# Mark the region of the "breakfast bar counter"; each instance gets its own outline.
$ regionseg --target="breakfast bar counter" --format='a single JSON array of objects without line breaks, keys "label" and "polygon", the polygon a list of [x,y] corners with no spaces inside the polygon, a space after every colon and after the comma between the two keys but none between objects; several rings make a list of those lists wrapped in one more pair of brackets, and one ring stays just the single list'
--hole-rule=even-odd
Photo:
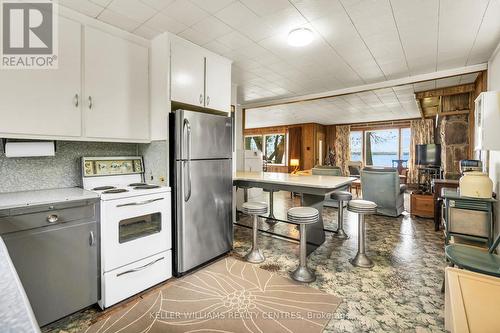
[{"label": "breakfast bar counter", "polygon": [[[326,195],[336,190],[352,183],[357,178],[351,177],[310,175],[294,175],[286,173],[258,172],[237,172],[233,179],[233,185],[241,187],[260,188],[267,190],[296,192],[301,194],[301,205],[317,208],[320,214],[318,222],[307,226],[307,254],[311,253],[325,241],[325,236],[324,225],[322,216],[323,204]],[[288,221],[278,219],[278,221],[284,222]]]}]

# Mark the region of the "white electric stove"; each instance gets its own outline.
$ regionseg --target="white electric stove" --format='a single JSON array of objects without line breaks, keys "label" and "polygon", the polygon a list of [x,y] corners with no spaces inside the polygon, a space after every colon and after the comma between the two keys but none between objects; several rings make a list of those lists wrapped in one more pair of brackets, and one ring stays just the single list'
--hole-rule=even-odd
[{"label": "white electric stove", "polygon": [[102,308],[106,308],[140,292],[171,277],[172,273],[171,237],[170,188],[144,183],[144,167],[142,157],[83,157],[82,162],[83,189],[94,191],[99,194],[101,199],[100,211],[101,219],[100,225],[101,253],[101,299],[99,303]]}]

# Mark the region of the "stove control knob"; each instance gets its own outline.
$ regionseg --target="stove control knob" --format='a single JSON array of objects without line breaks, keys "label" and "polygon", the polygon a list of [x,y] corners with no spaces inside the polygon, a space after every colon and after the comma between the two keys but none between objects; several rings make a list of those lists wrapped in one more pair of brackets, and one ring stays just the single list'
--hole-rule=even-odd
[{"label": "stove control knob", "polygon": [[58,215],[54,214],[50,215],[47,218],[47,222],[51,223],[55,223],[57,222],[59,218]]}]

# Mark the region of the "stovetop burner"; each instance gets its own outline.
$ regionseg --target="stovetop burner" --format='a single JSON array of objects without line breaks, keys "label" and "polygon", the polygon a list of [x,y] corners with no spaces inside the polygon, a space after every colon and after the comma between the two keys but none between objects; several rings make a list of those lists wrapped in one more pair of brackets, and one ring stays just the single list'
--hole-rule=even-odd
[{"label": "stovetop burner", "polygon": [[145,183],[133,183],[128,185],[128,186],[133,187],[142,186],[149,185]]},{"label": "stovetop burner", "polygon": [[99,186],[101,187],[96,187],[91,190],[97,191],[106,190],[116,189],[115,188],[117,187],[111,186]]},{"label": "stovetop burner", "polygon": [[124,189],[109,189],[111,190],[107,190],[102,193],[109,194],[114,194],[128,192],[128,190]]},{"label": "stovetop burner", "polygon": [[155,185],[150,185],[147,184],[143,185],[135,186],[134,189],[153,189],[158,188],[161,186]]}]

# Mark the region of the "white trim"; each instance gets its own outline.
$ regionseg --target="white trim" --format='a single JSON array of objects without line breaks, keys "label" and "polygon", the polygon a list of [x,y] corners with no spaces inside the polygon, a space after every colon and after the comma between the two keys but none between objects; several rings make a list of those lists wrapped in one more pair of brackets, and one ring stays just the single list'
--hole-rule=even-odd
[{"label": "white trim", "polygon": [[346,88],[318,93],[291,97],[287,98],[275,99],[250,103],[242,104],[243,108],[248,109],[291,103],[299,102],[336,96],[362,92],[371,90],[387,88],[443,78],[472,73],[485,70],[489,67],[487,63],[482,63],[480,64],[428,73],[412,76],[369,84]]}]

